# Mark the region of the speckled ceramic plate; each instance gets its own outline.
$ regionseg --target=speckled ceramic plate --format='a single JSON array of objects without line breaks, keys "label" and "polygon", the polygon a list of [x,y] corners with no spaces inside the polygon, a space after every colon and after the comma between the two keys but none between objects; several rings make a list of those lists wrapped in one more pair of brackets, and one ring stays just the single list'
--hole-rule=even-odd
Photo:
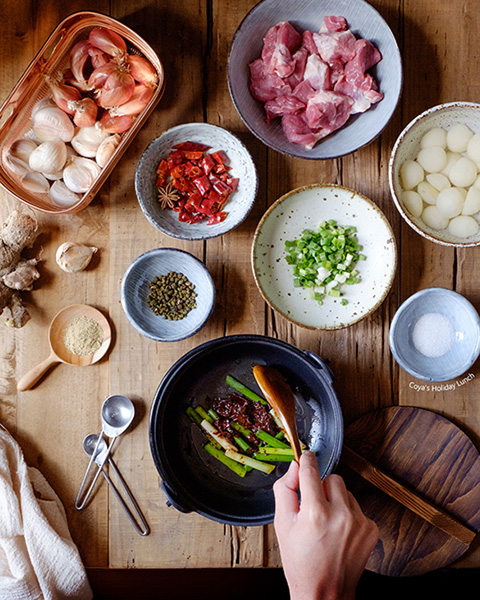
[{"label": "speckled ceramic plate", "polygon": [[[279,198],[267,211],[257,227],[252,247],[252,264],[255,280],[262,295],[269,305],[290,321],[303,327],[315,329],[335,329],[352,325],[376,310],[385,298],[393,282],[397,261],[396,244],[392,230],[385,216],[373,202],[355,191],[336,185],[311,185],[296,189]],[[286,263],[285,241],[298,239],[304,229],[317,229],[321,221],[334,219],[340,225],[357,227],[357,238],[367,259],[356,264],[362,281],[356,284],[343,287],[348,304],[343,306],[340,298],[326,297],[321,306],[314,300],[311,289],[295,288],[293,284],[292,266]]]},{"label": "speckled ceramic plate", "polygon": [[[228,65],[228,81],[231,97],[239,114],[247,126],[263,143],[280,152],[308,159],[328,159],[348,154],[373,141],[387,125],[396,108],[402,88],[402,65],[400,52],[395,38],[387,23],[372,5],[363,0],[261,0],[246,16],[238,28],[231,46]],[[364,113],[353,115],[343,127],[322,140],[311,151],[298,144],[289,142],[283,132],[279,118],[267,124],[263,104],[253,98],[249,90],[249,64],[260,56],[265,35],[269,28],[282,21],[290,21],[298,31],[318,31],[327,15],[340,15],[345,17],[352,32],[358,37],[366,38],[376,45],[383,57],[372,71],[384,96],[382,100]]]},{"label": "speckled ceramic plate", "polygon": [[[121,301],[123,309],[130,323],[143,335],[156,341],[165,342],[172,342],[187,338],[198,332],[204,325],[210,316],[213,309],[215,298],[215,289],[211,276],[203,263],[188,252],[172,248],[159,248],[147,252],[141,255],[131,263],[124,275],[121,286]],[[196,308],[192,309],[184,319],[176,321],[171,321],[159,315],[155,315],[147,304],[147,297],[149,293],[149,284],[155,276],[165,275],[171,271],[185,274],[194,286],[197,294],[196,303]]]},{"label": "speckled ceramic plate", "polygon": [[[247,149],[239,139],[228,131],[220,127],[205,123],[190,123],[173,127],[151,142],[143,154],[136,169],[135,186],[137,197],[142,210],[151,224],[164,233],[174,238],[190,240],[200,240],[220,236],[235,228],[246,218],[252,207],[256,197],[258,186],[256,167]],[[174,145],[188,141],[199,142],[211,146],[209,153],[221,149],[228,155],[231,176],[239,178],[238,188],[229,198],[223,209],[229,213],[223,222],[207,226],[206,221],[194,224],[190,224],[179,221],[177,212],[168,209],[162,210],[157,200],[156,170],[161,159],[167,158]]]},{"label": "speckled ceramic plate", "polygon": [[[467,238],[459,238],[452,235],[448,229],[440,230],[435,230],[427,226],[420,218],[413,217],[405,207],[401,199],[402,189],[400,184],[399,171],[404,161],[408,159],[415,159],[420,149],[420,140],[425,133],[436,126],[447,130],[456,124],[463,123],[475,133],[480,133],[480,104],[465,102],[453,102],[435,106],[425,111],[416,117],[407,125],[398,138],[393,148],[389,164],[389,181],[392,197],[400,213],[404,219],[416,232],[429,240],[443,245],[461,247],[480,246],[480,232]],[[475,217],[480,223],[480,213]]]}]

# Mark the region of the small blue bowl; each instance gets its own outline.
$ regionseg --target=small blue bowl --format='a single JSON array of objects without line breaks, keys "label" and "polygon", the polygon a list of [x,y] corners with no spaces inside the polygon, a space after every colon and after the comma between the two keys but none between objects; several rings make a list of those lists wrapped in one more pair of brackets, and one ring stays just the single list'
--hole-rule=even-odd
[{"label": "small blue bowl", "polygon": [[[398,364],[410,374],[425,381],[438,382],[450,380],[463,374],[474,364],[480,354],[480,318],[476,310],[468,300],[457,292],[442,288],[428,288],[415,293],[400,306],[391,323],[389,339],[391,351]],[[450,341],[442,332],[451,332]]]},{"label": "small blue bowl", "polygon": [[[199,331],[205,324],[212,312],[215,300],[215,287],[209,272],[203,263],[191,254],[182,250],[171,248],[159,248],[144,253],[134,260],[125,272],[121,286],[121,301],[123,309],[130,323],[144,336],[159,342],[174,342],[190,337]],[[165,275],[171,272],[183,273],[195,287],[196,296],[196,307],[189,312],[185,318],[175,321],[171,321],[160,315],[155,315],[147,303],[147,298],[149,294],[149,285],[155,276]]]}]

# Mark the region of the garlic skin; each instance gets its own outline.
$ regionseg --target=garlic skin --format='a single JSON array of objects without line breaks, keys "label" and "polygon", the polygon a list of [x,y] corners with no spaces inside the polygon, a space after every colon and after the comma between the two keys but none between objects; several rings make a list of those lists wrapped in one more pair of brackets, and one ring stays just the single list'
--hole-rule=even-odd
[{"label": "garlic skin", "polygon": [[120,143],[122,138],[119,134],[113,134],[106,138],[100,145],[98,149],[96,154],[95,159],[97,163],[101,168],[105,167],[117,148]]},{"label": "garlic skin", "polygon": [[76,193],[83,194],[88,191],[101,171],[101,167],[94,161],[88,158],[80,157],[71,157],[67,163],[63,171],[63,179],[66,186],[72,191]]},{"label": "garlic skin", "polygon": [[62,208],[68,208],[77,204],[81,199],[81,195],[77,194],[73,192],[67,187],[63,181],[57,180],[52,184],[50,188],[49,193],[50,198],[55,205]]},{"label": "garlic skin", "polygon": [[59,139],[54,141],[48,141],[41,144],[32,151],[29,158],[29,165],[32,170],[44,173],[53,174],[60,172],[62,170],[67,158],[67,151],[65,143]]},{"label": "garlic skin", "polygon": [[64,142],[70,142],[75,134],[74,125],[67,114],[56,106],[46,106],[38,110],[32,117],[32,129],[37,139],[43,142],[48,141],[61,140]]},{"label": "garlic skin", "polygon": [[88,158],[94,158],[101,143],[108,137],[109,133],[94,125],[89,127],[83,127],[77,130],[76,134],[71,141],[73,147],[79,155]]},{"label": "garlic skin", "polygon": [[71,242],[65,242],[57,248],[56,257],[56,262],[63,271],[70,273],[75,273],[84,270],[90,262],[94,253],[98,252],[98,248]]}]

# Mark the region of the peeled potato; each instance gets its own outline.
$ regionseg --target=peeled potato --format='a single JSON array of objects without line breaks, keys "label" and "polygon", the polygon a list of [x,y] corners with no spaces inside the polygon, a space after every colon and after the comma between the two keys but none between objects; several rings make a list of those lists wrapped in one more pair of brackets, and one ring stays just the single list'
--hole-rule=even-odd
[{"label": "peeled potato", "polygon": [[480,211],[480,189],[471,186],[467,193],[462,211],[462,215],[473,215]]},{"label": "peeled potato", "polygon": [[457,216],[451,220],[448,226],[449,231],[452,235],[463,238],[471,236],[476,234],[479,230],[479,225],[476,220],[469,216]]},{"label": "peeled potato", "polygon": [[410,214],[414,217],[420,217],[422,213],[423,209],[423,202],[421,196],[417,192],[412,190],[402,192],[402,201],[404,205]]},{"label": "peeled potato", "polygon": [[446,188],[451,187],[451,183],[447,176],[440,173],[427,174],[426,178],[427,182],[432,186],[438,191],[441,191]]},{"label": "peeled potato", "polygon": [[433,128],[423,135],[420,142],[420,147],[425,148],[434,146],[441,147],[445,149],[447,145],[447,133],[445,129],[438,127]]},{"label": "peeled potato", "polygon": [[462,193],[456,188],[448,188],[439,192],[437,199],[436,207],[439,213],[444,217],[448,219],[459,215],[462,211],[464,203],[464,198]]},{"label": "peeled potato", "polygon": [[453,152],[447,151],[447,162],[445,166],[442,170],[441,173],[447,176],[448,177],[451,169],[454,164],[461,158],[461,154]]},{"label": "peeled potato", "polygon": [[473,133],[465,124],[459,123],[450,128],[447,133],[447,147],[450,151],[455,152],[461,153],[466,151],[469,141],[473,135]]},{"label": "peeled potato", "polygon": [[441,215],[436,206],[432,205],[428,205],[424,210],[421,217],[425,224],[431,228],[431,229],[438,230],[446,229],[449,223],[448,219],[442,215]]},{"label": "peeled potato", "polygon": [[433,187],[428,181],[423,181],[418,184],[417,189],[418,193],[424,201],[428,204],[436,204],[437,199],[439,191]]},{"label": "peeled potato", "polygon": [[402,182],[402,186],[404,190],[410,190],[416,187],[424,178],[424,171],[419,163],[411,159],[407,159],[400,168],[400,174]]},{"label": "peeled potato", "polygon": [[476,163],[480,163],[480,134],[474,134],[470,139],[468,143],[466,152],[468,157],[469,158]]},{"label": "peeled potato", "polygon": [[434,173],[439,172],[444,169],[447,163],[447,154],[443,148],[437,146],[433,147],[422,148],[418,154],[417,159],[418,163],[422,166],[425,171],[429,173]]},{"label": "peeled potato", "polygon": [[449,174],[449,179],[454,186],[467,187],[473,184],[477,177],[478,171],[475,163],[467,157],[461,157],[452,167]]}]

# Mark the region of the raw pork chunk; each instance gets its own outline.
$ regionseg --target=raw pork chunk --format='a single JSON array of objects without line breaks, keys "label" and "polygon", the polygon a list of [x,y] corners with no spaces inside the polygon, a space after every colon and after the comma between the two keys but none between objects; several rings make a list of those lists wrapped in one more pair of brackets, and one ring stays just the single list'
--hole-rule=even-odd
[{"label": "raw pork chunk", "polygon": [[383,98],[373,77],[368,71],[382,59],[381,53],[369,40],[355,38],[343,16],[326,16],[319,32],[305,31],[301,34],[288,22],[281,22],[269,29],[265,37],[261,57],[250,64],[250,89],[253,97],[264,103],[267,123],[281,117],[283,130],[288,140],[310,149],[321,139],[344,125],[352,114],[364,112]]}]

